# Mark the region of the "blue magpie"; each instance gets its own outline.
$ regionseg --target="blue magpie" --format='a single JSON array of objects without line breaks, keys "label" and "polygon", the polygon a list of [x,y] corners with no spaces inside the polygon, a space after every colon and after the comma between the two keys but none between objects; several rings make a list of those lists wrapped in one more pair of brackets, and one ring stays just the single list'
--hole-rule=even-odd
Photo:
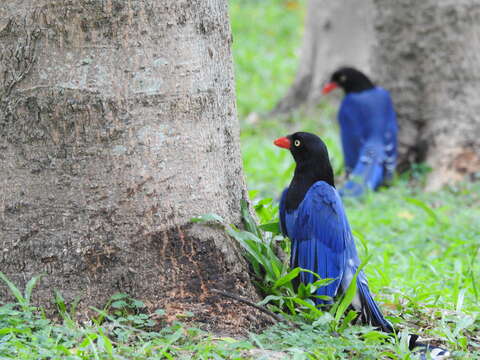
[{"label": "blue magpie", "polygon": [[339,69],[332,74],[330,81],[323,87],[323,93],[326,94],[338,87],[344,89],[345,95],[341,103],[338,115],[345,166],[348,180],[340,191],[341,195],[356,197],[362,195],[366,189],[375,190],[382,184],[392,179],[397,160],[397,128],[396,115],[389,92],[381,87],[375,86],[367,76],[354,68],[345,67]]},{"label": "blue magpie", "polygon": [[[290,268],[300,267],[313,271],[323,278],[335,279],[332,283],[317,290],[316,295],[325,295],[333,298],[346,291],[360,264],[355,244],[340,196],[335,188],[333,172],[326,146],[319,137],[311,133],[299,132],[275,140],[275,145],[289,149],[296,163],[294,175],[289,187],[283,191],[280,203],[280,222],[283,233],[292,240]],[[352,303],[353,308],[360,314],[363,322],[377,327],[386,332],[392,332],[392,326],[383,316],[379,308],[371,296],[365,274],[360,270],[357,279],[357,293]],[[300,281],[307,283],[314,282],[313,275],[305,272],[300,274]],[[325,304],[327,301],[316,298],[316,304]]]}]

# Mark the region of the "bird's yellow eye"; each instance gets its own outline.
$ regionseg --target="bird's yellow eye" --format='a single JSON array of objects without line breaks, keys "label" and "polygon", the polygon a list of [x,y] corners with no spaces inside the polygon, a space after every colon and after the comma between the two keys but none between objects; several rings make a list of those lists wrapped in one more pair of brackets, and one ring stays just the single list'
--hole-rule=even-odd
[{"label": "bird's yellow eye", "polygon": [[294,141],[294,145],[297,147],[299,147],[301,143],[300,140],[299,141],[298,139]]},{"label": "bird's yellow eye", "polygon": [[342,75],[340,78],[340,82],[345,82],[347,78],[346,75]]}]

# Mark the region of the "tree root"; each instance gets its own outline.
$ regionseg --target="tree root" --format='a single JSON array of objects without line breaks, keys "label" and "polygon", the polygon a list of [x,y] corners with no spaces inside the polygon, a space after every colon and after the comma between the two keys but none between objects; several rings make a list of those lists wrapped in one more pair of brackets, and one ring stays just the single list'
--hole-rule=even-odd
[{"label": "tree root", "polygon": [[211,289],[211,291],[220,295],[230,298],[248,305],[253,307],[262,312],[268,315],[276,321],[281,322],[295,328],[299,328],[299,326],[291,321],[287,320],[283,318],[279,315],[259,305],[258,305],[251,301],[247,299],[243,298],[231,293],[218,290],[219,289]]}]

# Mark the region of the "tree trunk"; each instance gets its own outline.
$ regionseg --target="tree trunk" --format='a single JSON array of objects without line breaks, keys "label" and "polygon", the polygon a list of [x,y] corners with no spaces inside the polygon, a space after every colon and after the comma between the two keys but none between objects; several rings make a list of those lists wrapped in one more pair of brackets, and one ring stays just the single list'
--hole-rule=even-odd
[{"label": "tree trunk", "polygon": [[292,85],[283,99],[282,98],[271,113],[275,114],[288,113],[306,102],[317,103],[320,96],[322,86],[336,68],[342,65],[349,65],[357,67],[368,74],[370,69],[370,59],[374,43],[374,31],[373,27],[374,13],[373,0],[362,1],[360,6],[357,1],[351,0],[325,1],[320,5],[319,0],[309,0],[307,7],[307,15],[304,36],[300,54],[300,62],[296,77]]},{"label": "tree trunk", "polygon": [[374,0],[379,13],[375,24],[378,37],[375,69],[379,71],[381,83],[391,90],[398,114],[400,130],[400,162],[407,163],[425,160],[433,169],[428,178],[427,189],[437,189],[446,183],[460,179],[469,174],[474,174],[480,171],[480,72],[480,2],[471,0],[456,1],[442,0],[417,1],[411,0]]},{"label": "tree trunk", "polygon": [[[35,293],[36,302],[45,305],[51,302],[53,289],[58,289],[68,301],[81,296],[80,309],[84,314],[90,305],[101,306],[114,292],[123,292],[144,300],[150,308],[164,308],[171,314],[192,310],[198,319],[218,328],[226,324],[235,327],[248,327],[243,307],[212,293],[212,287],[253,298],[255,293],[247,275],[247,268],[234,243],[221,230],[189,225],[191,216],[212,212],[219,214],[232,223],[240,224],[240,199],[246,195],[241,163],[230,44],[231,40],[226,1],[152,0],[28,0],[4,0],[0,9],[0,169],[0,218],[1,270],[16,283],[23,284],[35,274],[46,273]],[[0,297],[6,298],[6,287],[0,284]]]}]

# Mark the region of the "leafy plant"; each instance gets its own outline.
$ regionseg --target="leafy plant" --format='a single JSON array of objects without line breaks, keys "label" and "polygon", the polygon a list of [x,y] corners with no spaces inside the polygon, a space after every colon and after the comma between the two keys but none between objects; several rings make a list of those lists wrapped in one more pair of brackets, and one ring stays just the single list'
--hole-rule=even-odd
[{"label": "leafy plant", "polygon": [[24,294],[22,294],[20,290],[0,271],[0,278],[8,287],[11,293],[16,299],[18,303],[24,311],[29,311],[31,306],[30,303],[31,295],[36,284],[44,275],[42,274],[34,277],[28,281],[25,287]]},{"label": "leafy plant", "polygon": [[[213,221],[224,225],[226,233],[239,242],[245,251],[244,255],[251,266],[256,280],[256,284],[266,297],[258,305],[269,305],[271,309],[281,313],[299,317],[307,321],[313,322],[325,314],[314,302],[315,298],[329,301],[333,299],[325,296],[315,294],[318,289],[331,283],[335,279],[323,279],[317,274],[307,269],[298,268],[290,269],[288,263],[277,255],[279,248],[278,243],[289,243],[279,233],[279,226],[277,217],[278,207],[274,205],[271,199],[264,199],[257,202],[254,207],[258,217],[267,223],[258,225],[251,215],[246,201],[241,201],[241,209],[245,230],[239,229],[233,225],[225,224],[222,218],[214,214],[208,214],[192,219],[193,222]],[[356,316],[354,311],[346,312],[356,292],[356,282],[357,272],[350,286],[345,294],[333,307],[330,312],[335,315],[330,318],[334,331],[343,331]],[[299,282],[297,278],[303,271],[311,274],[318,280],[307,284]],[[359,268],[359,272],[366,263],[365,261]],[[282,250],[289,247],[283,244]]]}]

